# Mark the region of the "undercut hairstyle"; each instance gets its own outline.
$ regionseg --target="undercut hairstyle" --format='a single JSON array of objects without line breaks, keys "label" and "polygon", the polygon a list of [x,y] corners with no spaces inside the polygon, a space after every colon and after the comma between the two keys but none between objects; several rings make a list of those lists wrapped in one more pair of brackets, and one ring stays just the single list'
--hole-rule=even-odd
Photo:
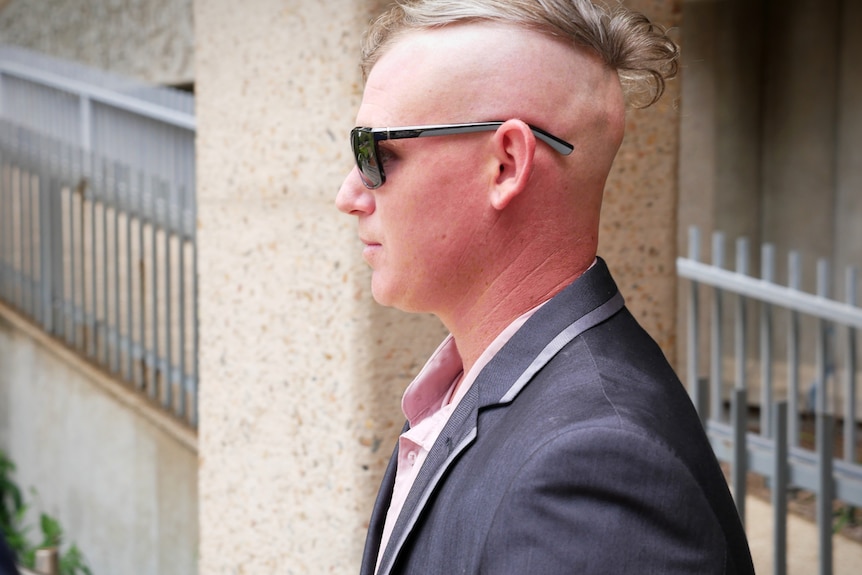
[{"label": "undercut hairstyle", "polygon": [[620,4],[612,9],[594,3],[589,0],[398,0],[374,21],[364,37],[360,65],[364,80],[384,52],[403,35],[409,32],[437,28],[453,24],[485,21],[514,25],[568,40],[578,47],[592,51],[611,69],[617,72],[628,101],[636,107],[647,107],[659,100],[665,89],[666,81],[674,77],[678,72],[679,50],[664,29],[652,23],[645,15],[629,10]]}]

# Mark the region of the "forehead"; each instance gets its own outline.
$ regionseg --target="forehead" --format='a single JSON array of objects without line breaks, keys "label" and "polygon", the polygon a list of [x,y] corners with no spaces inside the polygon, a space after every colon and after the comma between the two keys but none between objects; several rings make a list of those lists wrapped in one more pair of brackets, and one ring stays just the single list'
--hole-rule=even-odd
[{"label": "forehead", "polygon": [[517,117],[527,121],[547,123],[547,118],[558,115],[566,105],[589,97],[597,84],[603,82],[608,72],[595,58],[575,49],[572,44],[541,32],[507,24],[483,22],[456,24],[434,29],[408,32],[398,37],[381,56],[370,72],[357,118],[357,125],[378,127],[483,121]]},{"label": "forehead", "polygon": [[433,30],[409,32],[398,38],[382,55],[369,74],[357,119],[357,125],[381,127],[388,126],[474,121],[487,96],[481,97],[477,90],[477,84],[487,77],[487,61],[478,53],[495,45],[496,37],[484,26],[457,25]]}]

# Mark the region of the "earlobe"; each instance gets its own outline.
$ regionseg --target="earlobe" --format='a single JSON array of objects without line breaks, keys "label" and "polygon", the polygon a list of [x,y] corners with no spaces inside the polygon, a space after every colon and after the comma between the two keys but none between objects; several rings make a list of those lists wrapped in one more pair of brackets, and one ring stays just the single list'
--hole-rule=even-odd
[{"label": "earlobe", "polygon": [[498,210],[504,210],[525,188],[532,172],[536,142],[534,135],[527,124],[520,120],[508,120],[495,133],[493,141],[495,158],[498,166],[497,173],[490,196],[490,200],[493,207]]}]

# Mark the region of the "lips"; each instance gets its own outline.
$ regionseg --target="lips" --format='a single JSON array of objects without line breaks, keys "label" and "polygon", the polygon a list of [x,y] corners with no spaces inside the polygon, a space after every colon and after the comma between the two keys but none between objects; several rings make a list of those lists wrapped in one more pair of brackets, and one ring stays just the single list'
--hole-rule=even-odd
[{"label": "lips", "polygon": [[360,239],[364,245],[363,254],[363,258],[370,263],[370,258],[381,248],[381,244],[378,243],[370,239],[360,236]]}]

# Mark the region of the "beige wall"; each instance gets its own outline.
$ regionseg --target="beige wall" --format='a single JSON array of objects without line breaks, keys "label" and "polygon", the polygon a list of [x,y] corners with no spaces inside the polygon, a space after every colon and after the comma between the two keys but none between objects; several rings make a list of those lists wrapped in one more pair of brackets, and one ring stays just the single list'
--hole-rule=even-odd
[{"label": "beige wall", "polygon": [[192,14],[192,0],[8,0],[0,3],[0,42],[17,45],[57,57],[75,60],[88,65],[153,83],[167,85],[186,84],[194,80],[193,56],[194,44]]},{"label": "beige wall", "polygon": [[0,446],[17,466],[14,477],[32,508],[27,523],[35,528],[29,535],[33,543],[39,535],[37,512],[45,512],[59,520],[67,542],[77,544],[95,575],[188,575],[197,571],[198,526],[197,469],[196,439],[193,431],[179,424],[120,383],[84,361],[4,305],[0,304]]},{"label": "beige wall", "polygon": [[[857,92],[862,83],[862,69],[857,65],[862,52],[862,40],[854,32],[862,21],[862,4],[854,0],[799,0],[781,5],[763,0],[685,1],[680,163],[679,242],[682,250],[687,251],[687,228],[692,224],[702,228],[701,259],[711,261],[711,234],[715,229],[725,232],[725,268],[736,269],[735,238],[745,235],[750,241],[749,274],[760,276],[760,244],[767,241],[776,247],[776,282],[787,282],[787,253],[792,250],[802,254],[802,288],[813,293],[816,288],[816,262],[821,257],[833,262],[831,294],[834,298],[845,299],[844,268],[862,264],[862,194],[858,193],[862,184],[862,108]],[[814,321],[803,321],[802,362],[814,366]],[[775,319],[775,351],[779,360],[784,355],[786,316],[780,312]],[[749,321],[748,358],[760,356],[756,321]],[[724,325],[724,348],[728,354],[733,348],[732,315],[727,310]],[[752,380],[751,401],[757,402],[757,366],[752,363],[747,377]],[[708,338],[701,337],[701,357],[707,351]],[[735,374],[725,370],[725,385],[730,385]],[[700,361],[701,375],[705,374],[709,363]],[[705,313],[709,302],[701,302]]]},{"label": "beige wall", "polygon": [[357,567],[372,498],[401,422],[398,410],[400,393],[443,334],[435,320],[383,309],[372,302],[354,222],[336,211],[333,198],[351,163],[346,137],[359,102],[360,86],[356,55],[360,32],[372,13],[360,3],[322,3],[315,0],[258,0],[240,5],[232,0],[201,0],[194,5],[198,39],[197,76],[201,357],[200,447],[201,573],[350,573]]},{"label": "beige wall", "polygon": [[[600,234],[599,255],[607,260],[628,306],[673,362],[676,354],[676,273],[675,269],[677,220],[679,100],[680,80],[668,82],[666,94],[657,104],[644,110],[630,109],[627,115],[626,135],[606,187]],[[624,5],[647,15],[656,23],[671,31],[671,36],[678,42],[681,11],[680,0],[627,0]]]},{"label": "beige wall", "polygon": [[[680,243],[685,246],[687,225],[700,225],[708,235],[713,229],[726,232],[732,266],[732,239],[744,235],[756,246],[761,242],[774,243],[778,254],[777,277],[786,282],[786,251],[798,250],[809,273],[804,288],[814,290],[814,263],[817,258],[830,258],[839,269],[834,276],[837,297],[843,297],[843,266],[860,264],[862,248],[860,185],[862,178],[859,144],[862,139],[862,111],[857,94],[862,81],[862,69],[857,64],[862,51],[862,42],[854,32],[862,20],[862,5],[854,0],[800,0],[785,4],[743,0],[685,1],[683,107],[680,158]],[[759,273],[759,254],[755,249],[752,270]]]}]

